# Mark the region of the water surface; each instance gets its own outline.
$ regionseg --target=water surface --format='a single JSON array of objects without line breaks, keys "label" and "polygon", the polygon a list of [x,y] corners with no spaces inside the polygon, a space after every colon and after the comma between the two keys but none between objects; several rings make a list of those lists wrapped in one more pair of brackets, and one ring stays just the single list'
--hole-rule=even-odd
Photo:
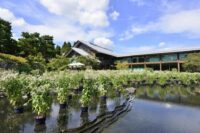
[{"label": "water surface", "polygon": [[159,102],[148,100],[136,99],[133,104],[132,110],[126,115],[110,126],[103,131],[103,133],[133,133],[131,132],[138,133],[200,133],[200,107],[194,107],[182,105],[180,105],[164,102]]}]

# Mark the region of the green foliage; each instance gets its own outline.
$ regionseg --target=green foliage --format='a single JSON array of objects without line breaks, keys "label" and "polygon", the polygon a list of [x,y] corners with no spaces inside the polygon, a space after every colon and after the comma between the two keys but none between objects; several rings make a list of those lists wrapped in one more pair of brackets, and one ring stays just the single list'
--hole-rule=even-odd
[{"label": "green foliage", "polygon": [[13,55],[0,53],[0,58],[9,60],[19,63],[24,64],[22,63],[27,63],[27,60],[26,59],[22,57],[18,57]]},{"label": "green foliage", "polygon": [[70,78],[66,76],[59,78],[57,83],[56,84],[57,99],[59,102],[60,103],[65,103],[66,102],[66,98],[69,93],[70,87]]},{"label": "green foliage", "polygon": [[13,54],[15,55],[17,51],[16,41],[12,39],[11,24],[8,22],[0,18],[0,52],[9,54]]},{"label": "green foliage", "polygon": [[58,56],[61,55],[61,48],[58,44],[55,49],[56,56],[57,54]]},{"label": "green foliage", "polygon": [[34,112],[39,116],[45,116],[47,112],[50,108],[51,102],[51,96],[49,91],[50,87],[50,85],[49,84],[45,84],[43,85],[35,86],[38,88],[34,88],[32,91],[32,107]]},{"label": "green foliage", "polygon": [[191,53],[190,55],[189,53],[185,61],[184,68],[186,71],[191,72],[200,72],[200,53]]},{"label": "green foliage", "polygon": [[47,65],[48,70],[51,71],[60,70],[64,70],[68,68],[69,60],[69,59],[63,56],[56,56],[56,58],[51,59]]},{"label": "green foliage", "polygon": [[28,57],[30,55],[35,56],[39,53],[43,54],[42,55],[45,59],[47,61],[51,58],[55,57],[55,53],[56,54],[54,45],[56,45],[53,42],[53,37],[48,35],[40,36],[40,34],[38,33],[34,33],[22,32],[21,38],[17,41],[20,51],[20,53],[19,54],[24,57]]},{"label": "green foliage", "polygon": [[71,50],[71,43],[69,41],[68,43],[64,42],[61,49],[61,54],[63,55],[67,53]]},{"label": "green foliage", "polygon": [[80,101],[83,107],[89,106],[88,105],[91,101],[92,96],[94,96],[94,93],[96,88],[95,87],[95,83],[93,79],[85,79],[84,81],[83,88],[84,88],[81,96]]},{"label": "green foliage", "polygon": [[116,61],[115,64],[115,66],[117,70],[121,70],[128,69],[130,67],[126,64],[129,62],[124,62]]},{"label": "green foliage", "polygon": [[28,62],[30,65],[32,70],[38,70],[40,74],[44,72],[46,68],[46,64],[45,60],[42,55],[43,54],[39,53],[35,56],[29,55],[27,58]]},{"label": "green foliage", "polygon": [[17,77],[13,77],[9,78],[2,83],[4,85],[2,85],[4,89],[4,92],[6,92],[6,96],[7,95],[11,105],[14,107],[18,107],[22,106],[24,101],[23,97],[24,91],[25,93],[26,87],[27,87],[25,83],[25,79],[19,76],[15,76]]},{"label": "green foliage", "polygon": [[84,64],[86,68],[94,69],[98,69],[100,67],[100,63],[99,60],[91,57],[81,56],[75,56],[77,57],[72,57],[70,60],[70,62],[74,62],[72,61],[83,63]]},{"label": "green foliage", "polygon": [[29,66],[28,62],[25,58],[19,57],[13,55],[0,53],[0,67],[6,69],[11,69],[19,71],[20,73],[23,72],[30,72],[31,70],[30,66]]},{"label": "green foliage", "polygon": [[72,89],[76,89],[80,87],[80,86],[83,82],[83,74],[82,73],[78,73],[78,74],[71,75],[70,80],[70,88]]},{"label": "green foliage", "polygon": [[107,92],[107,89],[110,88],[109,79],[108,77],[101,75],[100,75],[97,80],[97,84],[98,90],[101,96],[106,96]]}]

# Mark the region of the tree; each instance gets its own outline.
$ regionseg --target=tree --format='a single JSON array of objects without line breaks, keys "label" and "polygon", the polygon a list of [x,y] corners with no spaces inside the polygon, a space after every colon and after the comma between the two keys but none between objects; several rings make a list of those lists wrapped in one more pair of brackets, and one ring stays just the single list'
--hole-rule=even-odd
[{"label": "tree", "polygon": [[47,65],[47,67],[49,71],[56,70],[62,70],[67,69],[69,63],[69,59],[63,56],[58,56],[55,58],[51,59]]},{"label": "tree", "polygon": [[45,35],[43,36],[41,36],[40,39],[41,43],[40,46],[40,50],[39,50],[42,54],[43,56],[46,60],[47,61],[51,58],[55,57],[56,54],[55,49],[55,44],[53,42],[53,36]]},{"label": "tree", "polygon": [[27,58],[28,62],[31,67],[32,70],[37,70],[40,72],[38,73],[43,73],[44,72],[46,68],[46,64],[45,60],[42,55],[43,54],[39,53],[35,56],[29,55]]},{"label": "tree", "polygon": [[16,55],[17,49],[18,49],[16,43],[16,42],[13,38],[12,40],[11,24],[11,23],[0,18],[0,52],[9,54],[13,54]]},{"label": "tree", "polygon": [[55,57],[56,53],[55,49],[55,45],[53,41],[53,36],[46,35],[42,36],[40,36],[40,34],[36,32],[34,33],[22,32],[22,39],[21,37],[18,41],[18,45],[20,50],[20,52],[19,54],[24,57],[28,57],[30,55],[35,56],[39,53],[43,54],[42,55],[45,59],[47,61],[51,58]]},{"label": "tree", "polygon": [[55,49],[56,56],[57,55],[61,55],[61,48],[58,44]]},{"label": "tree", "polygon": [[74,56],[76,57],[72,57],[70,60],[70,62],[79,62],[84,64],[86,68],[99,69],[100,65],[100,61],[97,59],[87,56]]},{"label": "tree", "polygon": [[64,42],[62,48],[61,49],[61,53],[64,54],[68,53],[71,49],[71,43],[69,41],[68,43]]},{"label": "tree", "polygon": [[117,70],[128,69],[130,67],[126,64],[129,62],[123,62],[117,61],[115,62],[116,68]]},{"label": "tree", "polygon": [[200,53],[190,53],[189,55],[188,53],[186,60],[185,59],[185,64],[183,66],[186,71],[193,72],[200,72]]},{"label": "tree", "polygon": [[17,44],[18,46],[20,51],[19,55],[23,57],[28,57],[30,55],[36,56],[39,52],[41,45],[40,38],[40,34],[38,33],[34,33],[22,32],[21,36],[23,37],[19,39],[17,43],[19,44]]}]

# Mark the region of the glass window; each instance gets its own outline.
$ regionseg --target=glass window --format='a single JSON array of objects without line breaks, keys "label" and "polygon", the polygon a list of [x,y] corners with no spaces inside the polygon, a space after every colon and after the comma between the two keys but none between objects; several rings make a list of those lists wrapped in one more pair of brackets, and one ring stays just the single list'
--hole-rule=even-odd
[{"label": "glass window", "polygon": [[183,61],[184,60],[187,58],[187,53],[180,53],[179,56],[179,60]]},{"label": "glass window", "polygon": [[162,61],[177,61],[178,57],[177,59],[177,54],[169,54],[167,55],[162,55]]},{"label": "glass window", "polygon": [[137,61],[137,57],[133,57],[132,60],[133,63],[136,63]]},{"label": "glass window", "polygon": [[146,61],[149,62],[159,62],[160,61],[160,57],[158,56],[149,56],[151,57],[147,57]]},{"label": "glass window", "polygon": [[141,62],[145,62],[145,58],[143,57],[139,57],[139,60],[137,61]]}]

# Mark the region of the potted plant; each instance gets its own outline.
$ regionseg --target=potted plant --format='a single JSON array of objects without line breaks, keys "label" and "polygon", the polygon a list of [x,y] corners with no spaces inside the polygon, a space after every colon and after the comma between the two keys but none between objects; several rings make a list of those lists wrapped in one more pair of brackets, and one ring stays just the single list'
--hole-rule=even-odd
[{"label": "potted plant", "polygon": [[50,109],[51,102],[51,98],[49,90],[50,86],[49,84],[43,84],[45,85],[41,85],[36,88],[32,91],[32,106],[33,110],[36,114],[35,120],[36,122],[36,124],[45,124],[46,116],[47,111]]},{"label": "potted plant", "polygon": [[82,94],[80,100],[81,106],[81,110],[82,114],[84,112],[88,112],[88,106],[91,100],[92,94],[93,96],[94,92],[95,87],[94,89],[95,85],[94,80],[90,79],[85,79],[84,82],[84,88],[82,92]]},{"label": "potted plant", "polygon": [[57,100],[59,101],[60,107],[61,109],[65,109],[67,106],[66,97],[68,96],[69,90],[69,82],[70,84],[69,79],[68,77],[63,77],[59,79],[57,85],[56,83],[57,88],[56,86]]},{"label": "potted plant", "polygon": [[101,100],[106,100],[107,96],[107,90],[109,87],[109,82],[107,81],[109,81],[107,77],[105,76],[101,76],[103,75],[99,76],[98,81],[97,79],[97,83],[98,91],[99,91]]},{"label": "potted plant", "polygon": [[70,88],[73,89],[74,93],[77,94],[82,91],[83,87],[82,85],[83,83],[83,75],[79,73],[77,73],[73,75],[72,76],[70,79]]},{"label": "potted plant", "polygon": [[15,77],[11,77],[7,79],[3,82],[3,87],[5,92],[8,97],[10,103],[14,108],[14,112],[17,113],[22,113],[23,111],[23,107],[24,101],[25,101],[23,97],[23,93],[25,86],[24,87],[23,83],[19,77],[19,76]]},{"label": "potted plant", "polygon": [[81,111],[82,113],[87,112],[88,112],[88,107],[91,97],[87,91],[84,91],[86,92],[82,92],[84,93],[82,94],[80,99],[81,107]]}]

